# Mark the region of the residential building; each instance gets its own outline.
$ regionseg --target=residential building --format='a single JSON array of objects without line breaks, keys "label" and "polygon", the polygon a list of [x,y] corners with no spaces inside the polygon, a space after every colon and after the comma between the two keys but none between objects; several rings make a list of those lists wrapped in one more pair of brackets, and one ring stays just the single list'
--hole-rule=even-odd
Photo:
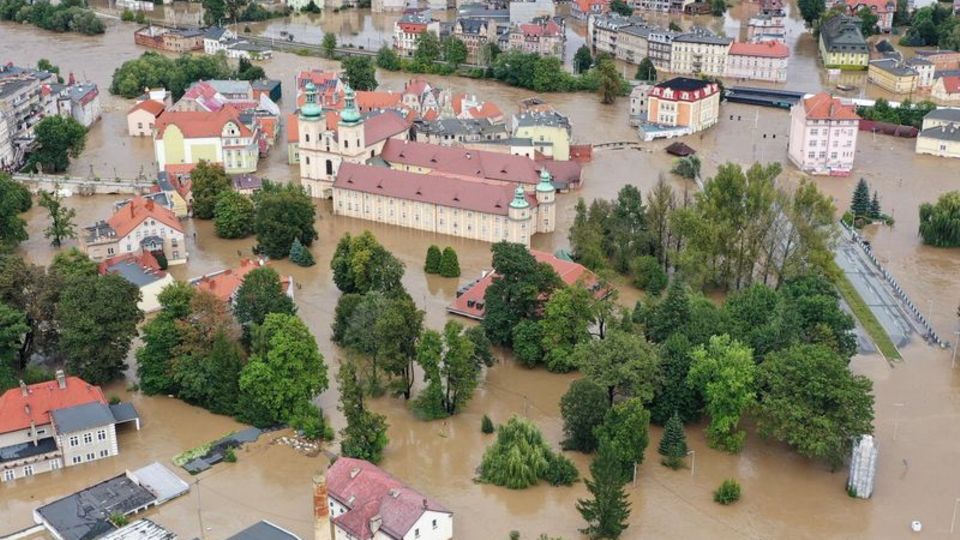
[{"label": "residential building", "polygon": [[149,100],[138,102],[127,114],[128,135],[132,137],[153,137],[153,132],[158,118],[164,112],[165,108],[163,103],[159,101]]},{"label": "residential building", "polygon": [[235,175],[232,180],[233,189],[241,194],[251,196],[262,188],[262,179],[257,176],[249,174],[243,174],[239,175]]},{"label": "residential building", "polygon": [[167,111],[158,119],[154,136],[155,157],[160,170],[167,170],[169,166],[189,165],[194,166],[202,160],[222,165],[229,175],[256,171],[261,149],[261,133],[256,125],[252,128],[241,121],[240,113],[230,104],[215,112],[189,112]]},{"label": "residential building", "polygon": [[46,111],[48,115],[57,115],[68,118],[72,118],[88,129],[101,117],[102,111],[99,91],[97,85],[92,83],[75,83],[72,72],[69,77],[70,82],[66,85],[58,84],[45,84],[42,88],[42,93],[47,105]]},{"label": "residential building", "polygon": [[933,110],[924,117],[921,132],[917,135],[916,154],[926,154],[943,157],[960,158],[960,108],[945,108]]},{"label": "residential building", "polygon": [[128,403],[109,406],[101,389],[77,377],[68,377],[59,369],[54,380],[28,385],[21,381],[18,387],[7,390],[0,398],[0,481],[7,482],[17,479],[114,456],[119,453],[116,432],[117,424],[134,420],[139,430],[139,419],[133,406]]},{"label": "residential building", "polygon": [[642,19],[633,17],[629,18],[623,17],[615,13],[610,13],[600,16],[590,17],[587,22],[588,30],[588,34],[587,43],[595,53],[604,52],[619,58],[623,58],[618,52],[618,35],[621,29],[633,25],[641,23]]},{"label": "residential building", "polygon": [[784,18],[782,15],[778,16],[761,13],[749,19],[747,25],[747,41],[754,43],[771,41],[786,42],[786,32]]},{"label": "residential building", "polygon": [[960,76],[944,76],[936,79],[931,90],[931,97],[945,103],[956,103],[960,102]]},{"label": "residential building", "polygon": [[[370,462],[342,456],[327,470],[326,479],[319,473],[314,479],[314,507],[317,539],[356,540],[453,540],[453,513],[438,502],[405,484]],[[332,534],[323,529],[328,523],[332,530]]]},{"label": "residential building", "polygon": [[52,77],[50,73],[27,68],[21,68],[11,65],[0,65],[0,119],[4,120],[6,133],[4,137],[8,142],[0,150],[0,156],[6,163],[5,168],[16,169],[25,161],[26,152],[33,142],[33,127],[44,118],[45,111],[42,86]]},{"label": "residential building", "polygon": [[719,86],[715,83],[703,80],[678,77],[655,85],[650,91],[647,98],[647,122],[642,124],[640,130],[645,134],[645,138],[657,131],[656,127],[683,128],[686,133],[694,133],[711,127],[718,122],[720,95]]},{"label": "residential building", "polygon": [[150,24],[135,31],[134,40],[137,45],[160,50],[177,53],[184,53],[204,49],[204,31],[195,29],[188,29],[174,28]]},{"label": "residential building", "polygon": [[413,141],[448,146],[473,142],[494,141],[504,140],[510,138],[510,133],[503,123],[496,124],[486,119],[479,120],[450,118],[431,121],[415,121],[412,128]]},{"label": "residential building", "polygon": [[452,29],[452,35],[465,43],[467,50],[467,63],[478,65],[485,55],[484,51],[487,45],[497,43],[497,25],[492,19],[468,18],[458,18],[455,22]]},{"label": "residential building", "polygon": [[553,0],[513,0],[508,3],[509,16],[509,20],[511,24],[515,25],[532,22],[536,19],[544,18],[551,19],[556,15],[555,5]]},{"label": "residential building", "polygon": [[[540,263],[549,265],[566,286],[571,286],[579,283],[593,292],[596,297],[602,298],[608,295],[611,291],[602,287],[598,278],[594,273],[582,265],[566,259],[562,259],[550,253],[531,249],[530,254]],[[462,287],[457,291],[456,298],[446,309],[450,313],[477,320],[483,320],[485,316],[485,294],[488,288],[497,276],[492,270],[485,270],[478,279]]]},{"label": "residential building", "polygon": [[723,76],[726,69],[728,52],[733,39],[717,35],[705,28],[698,27],[677,36],[672,41],[669,72],[673,73],[714,76]]},{"label": "residential building", "polygon": [[935,76],[935,65],[930,61],[917,55],[906,60],[904,63],[909,67],[917,72],[917,88],[922,90],[932,88]]},{"label": "residential building", "polygon": [[401,56],[410,57],[414,55],[419,37],[426,32],[431,32],[438,36],[440,32],[440,23],[432,18],[429,10],[408,10],[394,23],[393,40],[393,47]]},{"label": "residential building", "polygon": [[652,84],[639,83],[633,86],[629,97],[630,101],[629,109],[630,113],[629,120],[630,125],[636,127],[647,120],[648,108],[648,97],[650,92],[653,88]]},{"label": "residential building", "polygon": [[858,132],[860,119],[853,106],[845,104],[825,92],[817,94],[803,99],[791,108],[791,120],[790,137],[788,143],[788,155],[791,161],[804,172],[817,175],[847,176],[852,170],[855,159]]},{"label": "residential building", "polygon": [[145,199],[153,195],[162,195],[165,203],[161,205],[172,211],[178,219],[186,218],[191,212],[192,201],[191,184],[189,180],[189,174],[174,174],[172,175],[165,171],[160,171],[157,175],[156,185],[152,189],[152,193],[144,196]]},{"label": "residential building", "polygon": [[146,250],[138,254],[128,254],[109,258],[99,263],[98,269],[100,274],[105,275],[111,273],[119,275],[137,287],[141,293],[141,298],[137,305],[139,309],[145,313],[157,312],[161,307],[158,296],[163,289],[174,282],[173,276],[162,270],[155,256]]},{"label": "residential building", "polygon": [[144,252],[151,252],[156,257],[164,256],[168,265],[184,264],[187,260],[188,253],[182,225],[172,211],[157,204],[152,200],[137,196],[113,213],[110,218],[85,228],[80,240],[82,250],[93,260],[98,262],[118,256],[130,254],[138,255]]},{"label": "residential building", "polygon": [[0,110],[0,171],[8,172],[14,170],[16,163],[16,155],[13,141],[10,135],[10,131],[4,111]]},{"label": "residential building", "polygon": [[99,538],[98,540],[177,540],[177,535],[152,521],[144,518],[121,527]]},{"label": "residential building", "polygon": [[258,79],[250,82],[253,92],[253,99],[259,101],[263,95],[264,96],[274,103],[279,103],[282,98],[282,86],[280,80],[270,79]]},{"label": "residential building", "polygon": [[570,15],[576,19],[581,20],[587,20],[594,15],[601,15],[609,11],[610,0],[572,0],[570,8]]},{"label": "residential building", "polygon": [[869,61],[867,77],[869,81],[892,93],[904,94],[914,92],[918,86],[918,72],[893,57]]},{"label": "residential building", "polygon": [[759,80],[775,82],[787,82],[787,70],[790,53],[789,47],[780,41],[768,41],[758,43],[733,43],[730,48],[727,61],[725,76],[732,78]]},{"label": "residential building", "polygon": [[843,0],[849,15],[853,17],[857,16],[861,9],[866,8],[878,17],[877,26],[880,31],[887,33],[891,32],[893,25],[894,14],[896,10],[896,2],[893,0]]},{"label": "residential building", "polygon": [[570,146],[572,129],[568,118],[555,110],[550,112],[539,112],[521,113],[512,117],[512,137],[523,139],[531,139],[536,144],[543,144],[542,148],[538,149],[542,155],[548,158],[560,161],[566,161],[570,159]]},{"label": "residential building", "polygon": [[237,38],[237,34],[228,28],[217,26],[210,26],[204,30],[202,39],[204,54],[213,55],[220,51],[225,49],[224,43]]},{"label": "residential building", "polygon": [[213,54],[222,53],[229,58],[235,59],[260,60],[272,58],[272,50],[252,43],[242,37],[238,37],[236,33],[226,28],[215,26],[206,28],[203,32],[201,41],[203,50],[207,54]]},{"label": "residential building", "polygon": [[361,163],[379,154],[386,142],[392,139],[407,140],[409,136],[409,125],[404,117],[389,111],[365,119],[356,108],[354,91],[347,86],[344,94],[345,106],[341,112],[325,110],[317,103],[316,87],[310,82],[306,87],[306,104],[300,108],[298,120],[298,150],[300,162],[300,181],[311,197],[328,198],[332,196],[332,186],[342,162]]},{"label": "residential building", "polygon": [[632,0],[627,4],[635,10],[663,13],[683,13],[687,6],[693,4],[695,0]]},{"label": "residential building", "polygon": [[227,538],[227,540],[302,540],[298,536],[287,530],[266,520],[262,520]]},{"label": "residential building", "polygon": [[819,48],[823,64],[829,68],[854,69],[867,69],[869,60],[869,50],[861,31],[861,23],[860,18],[837,15],[824,21],[821,25],[819,43]]},{"label": "residential building", "polygon": [[[510,28],[508,40],[510,50],[518,50],[525,53],[531,53],[543,56],[553,56],[563,59],[565,44],[565,30],[562,18],[543,17],[535,19],[531,22],[516,24]],[[522,1],[513,3],[510,5],[526,3]]]},{"label": "residential building", "polygon": [[403,11],[408,8],[408,4],[416,5],[416,2],[411,2],[407,0],[373,0],[371,4],[371,11],[374,13]]},{"label": "residential building", "polygon": [[[189,284],[198,290],[211,293],[223,301],[232,305],[236,298],[236,294],[243,283],[245,276],[255,269],[267,266],[266,260],[254,260],[243,258],[236,269],[227,269],[207,274],[189,280]],[[293,300],[295,285],[292,275],[281,276],[281,285],[285,294]]]}]

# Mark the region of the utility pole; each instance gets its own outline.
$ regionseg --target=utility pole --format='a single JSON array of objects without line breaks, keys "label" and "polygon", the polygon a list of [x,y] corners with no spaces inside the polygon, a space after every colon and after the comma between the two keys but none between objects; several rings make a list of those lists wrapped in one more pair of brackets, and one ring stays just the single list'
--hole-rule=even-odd
[{"label": "utility pole", "polygon": [[691,456],[692,457],[691,466],[691,477],[694,475],[695,471],[695,450],[691,450],[686,454]]},{"label": "utility pole", "polygon": [[197,479],[195,486],[196,486],[198,503],[197,508],[198,521],[200,528],[200,538],[203,539],[205,538],[205,529],[202,516],[202,507],[200,485],[200,479]]}]

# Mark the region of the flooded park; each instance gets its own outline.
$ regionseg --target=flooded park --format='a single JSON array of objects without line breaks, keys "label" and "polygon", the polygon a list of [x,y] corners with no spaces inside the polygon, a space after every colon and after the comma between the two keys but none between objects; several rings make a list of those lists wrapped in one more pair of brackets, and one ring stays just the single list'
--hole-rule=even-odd
[{"label": "flooded park", "polygon": [[[890,364],[878,355],[857,355],[851,367],[874,381],[879,464],[873,499],[850,499],[845,491],[846,474],[798,456],[786,446],[759,438],[751,427],[743,453],[730,455],[707,448],[700,425],[688,428],[693,467],[675,472],[658,464],[659,428],[651,428],[651,444],[635,485],[627,485],[633,512],[623,538],[903,538],[914,519],[924,523],[923,537],[960,538],[960,526],[952,522],[960,494],[960,414],[960,370],[951,368],[952,349],[933,348],[915,336],[902,350],[903,361]],[[532,419],[555,447],[563,436],[558,402],[575,376],[520,368],[505,351],[497,351],[498,363],[488,370],[467,411],[445,421],[419,422],[401,399],[378,398],[373,407],[388,417],[390,440],[382,466],[397,477],[442,502],[455,513],[455,539],[470,540],[504,539],[512,529],[534,539],[541,533],[574,540],[583,524],[574,504],[587,493],[581,481],[572,487],[537,486],[520,492],[474,482],[475,470],[492,438],[479,432],[484,413],[500,424],[515,413]],[[816,179],[841,211],[847,208],[857,178],[867,179],[896,225],[867,228],[874,252],[942,335],[956,342],[957,304],[960,299],[960,251],[922,246],[918,236],[918,206],[960,186],[959,164],[913,153],[913,140],[863,134],[853,177]],[[307,539],[312,536],[311,476],[327,465],[325,456],[308,457],[287,446],[270,443],[279,434],[268,433],[239,452],[237,463],[221,465],[194,477],[178,471],[191,485],[190,493],[146,514],[184,538],[224,539],[259,519],[267,519]],[[85,150],[70,166],[70,175],[108,178],[155,174],[151,140],[127,137],[125,114],[133,102],[108,94],[113,69],[145,52],[132,43],[135,25],[109,20],[106,35],[49,34],[26,26],[0,23],[0,61],[32,66],[41,58],[100,86],[104,115],[89,133]],[[311,249],[318,265],[305,269],[280,260],[278,270],[295,277],[297,311],[316,337],[332,376],[343,353],[330,342],[330,326],[338,295],[328,266],[339,236],[369,230],[407,266],[403,284],[426,315],[425,325],[439,329],[449,317],[444,308],[455,296],[459,280],[426,275],[420,270],[428,245],[438,242],[456,248],[465,281],[490,267],[489,244],[333,216],[329,201],[317,201],[319,238]],[[105,393],[133,401],[143,421],[142,431],[121,430],[119,457],[0,485],[0,535],[31,525],[34,507],[154,459],[167,464],[174,455],[243,427],[238,422],[166,397],[126,391],[132,378],[105,387]],[[779,181],[791,185],[802,177],[787,161],[788,112],[724,103],[718,126],[684,140],[699,152],[707,178],[723,163],[782,162],[785,170]],[[697,186],[672,177],[664,141],[632,149],[595,151],[580,191],[559,196],[557,232],[534,237],[533,248],[549,251],[569,246],[566,235],[577,199],[611,198],[628,183],[645,193],[665,174],[677,191],[693,193]],[[627,99],[605,106],[591,93],[545,95],[558,110],[569,116],[577,143],[637,141],[627,122]],[[349,11],[251,24],[252,31],[266,34],[288,28],[300,37],[338,31],[344,40],[389,37],[396,15]],[[189,263],[171,270],[176,278],[184,279],[236,265],[241,257],[250,255],[254,240],[218,240],[209,221],[187,220]],[[787,88],[812,91],[831,86],[817,65],[815,41],[794,13],[788,20],[788,36],[793,51]],[[508,113],[531,92],[481,80],[428,76],[429,81],[491,101]],[[297,70],[338,67],[336,62],[281,53],[263,64],[268,76],[283,81],[282,111],[292,111]],[[44,209],[33,208],[28,215],[30,239],[19,249],[33,263],[47,264],[55,253],[41,232],[48,222]],[[68,198],[80,227],[106,217],[118,195]],[[261,163],[260,176],[281,182],[297,182],[298,170],[286,163],[286,143],[283,139]],[[712,501],[712,490],[725,478],[738,478],[745,494],[739,504],[723,508]],[[742,3],[711,24],[733,36],[755,5]],[[317,400],[336,428],[342,427],[335,384]],[[376,74],[383,88],[400,89],[409,75],[381,71]],[[630,306],[641,294],[624,286],[619,299]],[[590,457],[567,452],[585,475]]]}]

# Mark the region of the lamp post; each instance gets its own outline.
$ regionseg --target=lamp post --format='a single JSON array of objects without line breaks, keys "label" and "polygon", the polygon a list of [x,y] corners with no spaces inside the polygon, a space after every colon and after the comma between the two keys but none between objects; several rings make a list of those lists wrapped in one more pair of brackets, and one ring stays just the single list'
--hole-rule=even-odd
[{"label": "lamp post", "polygon": [[687,454],[688,456],[689,454],[692,458],[691,463],[691,476],[693,476],[695,471],[695,451],[693,450],[689,450]]},{"label": "lamp post", "polygon": [[955,340],[953,353],[952,358],[951,367],[954,368],[956,367],[956,360],[958,344],[958,341],[960,341],[960,331],[955,331],[954,333],[957,337]]}]

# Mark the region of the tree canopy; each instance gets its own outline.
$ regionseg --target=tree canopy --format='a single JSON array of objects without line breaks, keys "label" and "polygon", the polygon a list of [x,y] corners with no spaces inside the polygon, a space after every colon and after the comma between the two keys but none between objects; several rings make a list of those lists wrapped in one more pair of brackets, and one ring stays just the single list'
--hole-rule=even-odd
[{"label": "tree canopy", "polygon": [[[478,472],[478,479],[483,482],[514,489],[523,489],[536,484],[541,480],[550,480],[551,469],[558,460],[566,460],[561,462],[570,463],[562,456],[553,453],[537,426],[528,420],[513,415],[508,422],[498,427],[496,442],[485,450]],[[563,483],[570,484],[577,479],[574,468],[574,476]]]},{"label": "tree canopy", "polygon": [[288,184],[280,184],[264,181],[261,189],[255,193],[253,199],[255,210],[253,228],[257,238],[258,248],[264,254],[272,258],[282,258],[287,256],[295,238],[299,239],[304,246],[310,246],[318,236],[314,226],[316,211],[312,201],[300,185]]},{"label": "tree canopy", "polygon": [[340,291],[346,293],[364,293],[372,291],[390,292],[404,290],[400,282],[404,272],[404,265],[378,242],[368,230],[355,236],[346,233],[340,238],[330,264],[333,271],[333,279]]},{"label": "tree canopy", "polygon": [[597,441],[594,431],[603,422],[610,407],[606,389],[589,379],[584,378],[574,381],[560,400],[560,409],[564,424],[564,439],[561,444],[562,448],[566,450],[577,450],[583,452],[593,452],[597,447]]},{"label": "tree canopy", "polygon": [[560,285],[560,279],[548,264],[538,263],[523,244],[499,242],[492,246],[494,271],[496,275],[485,293],[485,315],[483,326],[489,338],[496,344],[511,344],[513,336],[513,329],[522,319],[536,319],[542,307],[544,297]]},{"label": "tree canopy", "polygon": [[200,219],[214,219],[216,205],[221,194],[232,191],[232,183],[221,164],[201,160],[191,172],[191,191],[193,199],[193,208],[194,216]]},{"label": "tree canopy", "polygon": [[50,173],[57,173],[65,171],[69,165],[70,159],[78,157],[84,148],[86,140],[86,130],[81,124],[71,117],[55,115],[43,118],[34,128],[34,133],[38,148],[30,154],[27,165],[28,170]]},{"label": "tree canopy", "polygon": [[375,90],[378,84],[375,75],[375,67],[373,62],[370,57],[364,56],[348,56],[342,60],[341,64],[344,70],[347,83],[355,90],[364,91]]},{"label": "tree canopy", "polygon": [[749,348],[725,335],[711,337],[708,345],[698,347],[691,352],[693,362],[688,374],[688,384],[700,391],[704,398],[705,410],[710,418],[710,423],[706,431],[708,446],[730,452],[738,452],[742,447],[745,437],[745,432],[739,429],[740,417],[755,401],[755,378],[756,366]]},{"label": "tree canopy", "polygon": [[924,244],[940,247],[955,247],[960,246],[960,191],[951,191],[940,196],[935,204],[923,203],[919,209],[919,217],[920,221],[919,230]]},{"label": "tree canopy", "polygon": [[64,0],[55,5],[51,4],[48,0],[39,0],[32,2],[24,0],[1,0],[0,5],[0,20],[7,20],[22,23],[28,23],[43,29],[58,32],[76,32],[88,35],[103,34],[106,26],[93,10],[89,9],[83,0]]}]

